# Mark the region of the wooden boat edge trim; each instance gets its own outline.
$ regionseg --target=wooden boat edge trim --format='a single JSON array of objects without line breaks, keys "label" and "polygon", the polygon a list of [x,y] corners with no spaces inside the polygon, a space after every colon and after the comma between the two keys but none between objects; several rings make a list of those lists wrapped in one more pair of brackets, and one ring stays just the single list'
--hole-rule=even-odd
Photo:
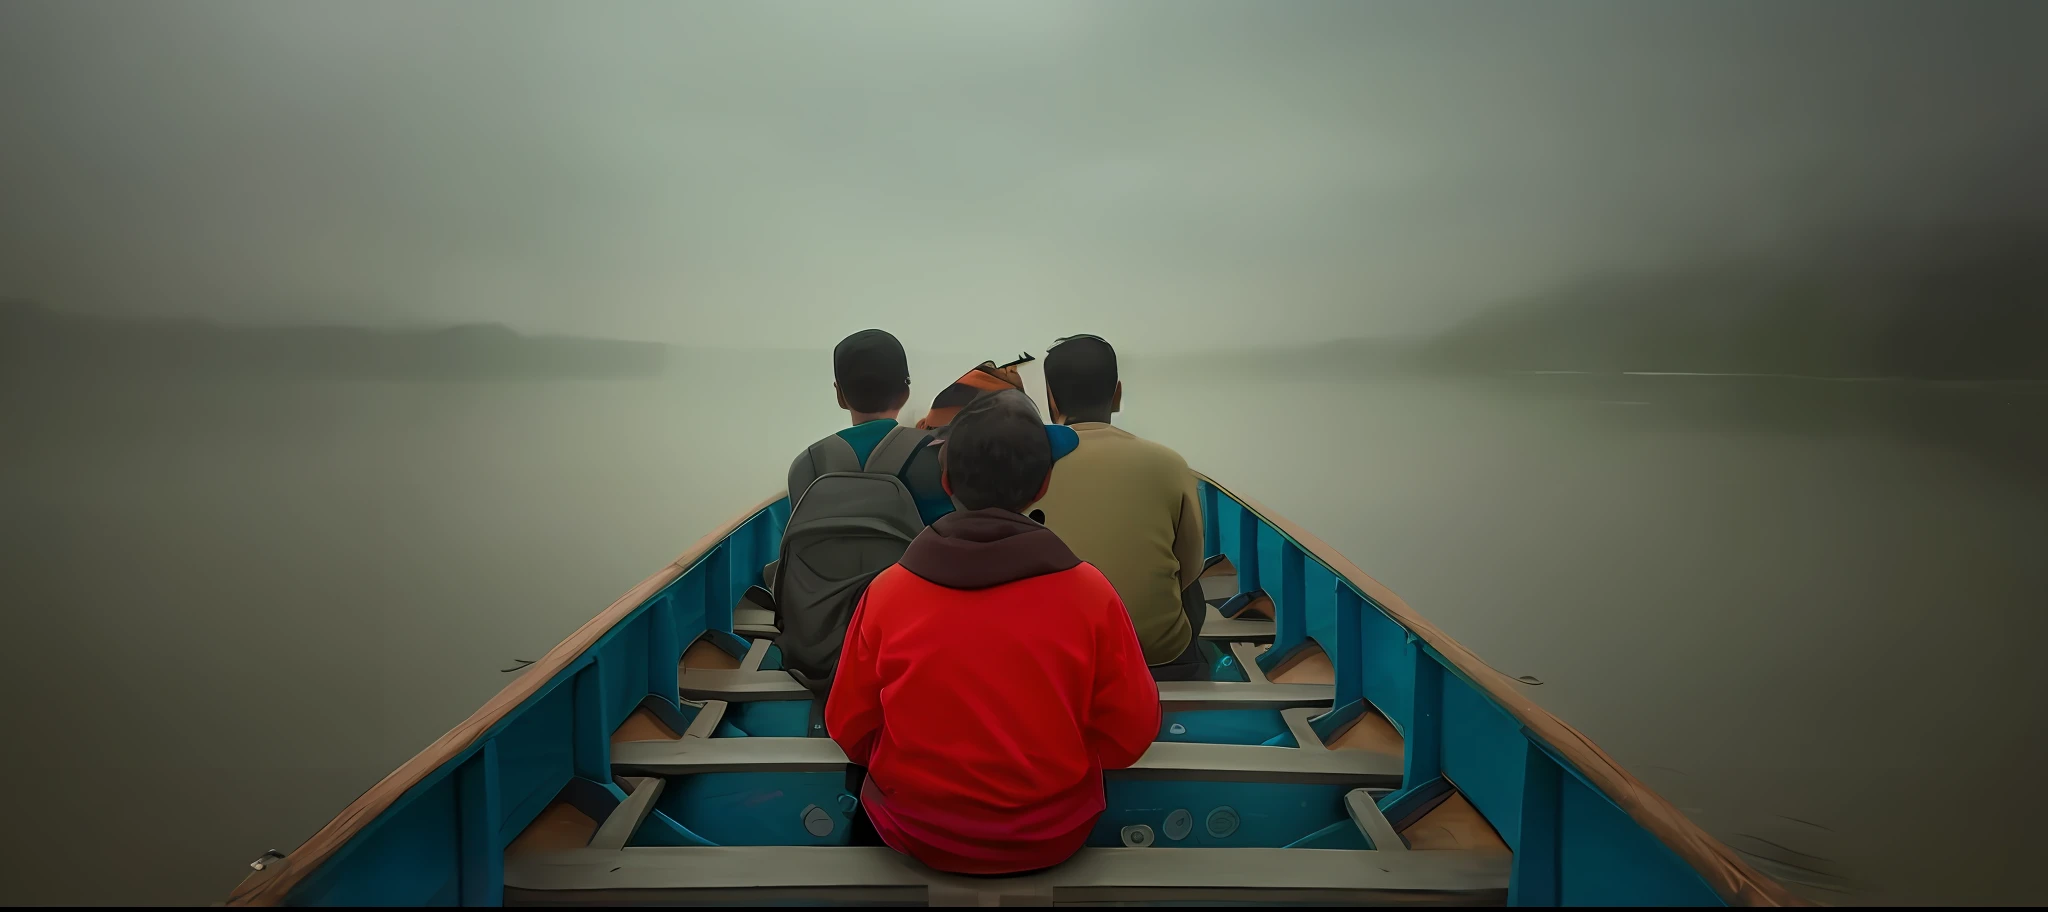
[{"label": "wooden boat edge trim", "polygon": [[677,579],[749,521],[785,498],[787,492],[778,492],[701,537],[674,560],[652,574],[571,633],[471,715],[377,783],[293,851],[243,880],[226,901],[226,905],[281,905],[291,889],[414,786],[472,745],[510,712],[546,686],[649,598]]},{"label": "wooden boat edge trim", "polygon": [[1256,501],[1236,493],[1198,470],[1197,477],[1259,518],[1321,564],[1368,596],[1387,616],[1434,649],[1462,675],[1513,717],[1606,797],[1689,865],[1729,904],[1749,906],[1805,906],[1812,905],[1758,871],[1676,809],[1674,805],[1632,775],[1582,733],[1522,694],[1517,681],[1496,670],[1420,615],[1393,592],[1323,540]]}]

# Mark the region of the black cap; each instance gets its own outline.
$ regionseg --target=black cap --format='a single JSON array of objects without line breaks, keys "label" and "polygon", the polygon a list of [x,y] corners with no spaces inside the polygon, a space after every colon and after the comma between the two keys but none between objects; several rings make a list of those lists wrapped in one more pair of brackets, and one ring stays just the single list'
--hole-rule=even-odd
[{"label": "black cap", "polygon": [[848,336],[838,344],[833,353],[834,378],[841,386],[864,386],[876,384],[909,384],[909,373],[906,354],[900,343],[891,333],[878,329],[866,329]]}]

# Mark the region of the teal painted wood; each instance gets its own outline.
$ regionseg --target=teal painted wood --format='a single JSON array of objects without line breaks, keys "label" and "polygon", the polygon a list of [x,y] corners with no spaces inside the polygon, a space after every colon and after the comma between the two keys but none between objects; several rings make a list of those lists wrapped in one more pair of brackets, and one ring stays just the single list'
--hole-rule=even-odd
[{"label": "teal painted wood", "polygon": [[1413,669],[1404,737],[1404,792],[1412,792],[1430,788],[1443,781],[1442,726],[1443,671],[1441,665],[1423,658],[1421,644],[1410,637],[1406,654]]},{"label": "teal painted wood", "polygon": [[1399,811],[1427,801],[1453,783],[1517,853],[1510,895],[1512,905],[1606,904],[1723,905],[1723,901],[1692,867],[1531,737],[1494,700],[1404,628],[1367,595],[1205,479],[1199,497],[1212,546],[1239,568],[1242,591],[1262,590],[1275,603],[1276,643],[1260,660],[1269,670],[1311,640],[1324,649],[1337,669],[1338,707],[1356,692],[1388,718],[1405,739],[1403,790],[1381,798],[1383,808]]},{"label": "teal painted wood", "polygon": [[1330,611],[1335,621],[1325,645],[1335,670],[1333,706],[1346,707],[1363,700],[1365,696],[1365,667],[1361,629],[1363,605],[1358,595],[1331,573],[1327,587],[1331,594]]},{"label": "teal painted wood", "polygon": [[495,743],[489,742],[460,767],[458,774],[458,797],[460,853],[459,894],[462,904],[468,906],[496,906],[501,904],[503,888],[503,851],[497,840],[501,814],[498,756]]},{"label": "teal painted wood", "polygon": [[[1324,726],[1373,706],[1404,735],[1403,788],[1378,797],[1395,822],[1455,785],[1516,851],[1511,902],[1523,905],[1591,904],[1714,905],[1722,901],[1698,872],[1520,725],[1508,712],[1353,583],[1222,490],[1204,481],[1205,542],[1237,566],[1242,591],[1262,591],[1274,602],[1275,646],[1260,658],[1263,666],[1313,642],[1332,657],[1338,706]],[[460,751],[400,795],[290,889],[286,902],[305,905],[496,905],[502,897],[503,850],[559,795],[613,807],[625,794],[610,780],[610,734],[648,697],[679,707],[673,680],[684,647],[707,630],[731,630],[733,606],[773,556],[790,508],[785,498],[762,509],[597,638],[593,644]],[[1123,825],[1159,825],[1160,808],[1187,808],[1197,821],[1183,844],[1355,848],[1341,787],[1195,781],[1112,780],[1107,811],[1090,844],[1116,845]],[[838,773],[704,774],[671,784],[630,842],[635,845],[830,845],[843,843],[846,819]],[[721,735],[777,736],[802,725],[792,704],[751,704],[729,714]],[[1285,729],[1262,715],[1186,713],[1183,727],[1237,726],[1222,742],[1268,740]],[[803,826],[803,810],[813,803],[831,813],[831,832],[816,836]]]}]

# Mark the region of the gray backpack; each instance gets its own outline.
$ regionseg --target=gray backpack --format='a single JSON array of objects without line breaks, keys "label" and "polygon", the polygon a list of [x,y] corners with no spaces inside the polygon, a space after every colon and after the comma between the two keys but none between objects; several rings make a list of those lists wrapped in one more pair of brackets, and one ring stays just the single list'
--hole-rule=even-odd
[{"label": "gray backpack", "polygon": [[791,469],[793,511],[787,521],[771,586],[780,631],[776,641],[790,675],[822,698],[827,695],[850,619],[867,586],[878,573],[896,563],[924,526],[915,499],[898,476],[930,439],[928,431],[898,426],[880,441],[863,465],[847,442],[835,434],[814,445]]}]

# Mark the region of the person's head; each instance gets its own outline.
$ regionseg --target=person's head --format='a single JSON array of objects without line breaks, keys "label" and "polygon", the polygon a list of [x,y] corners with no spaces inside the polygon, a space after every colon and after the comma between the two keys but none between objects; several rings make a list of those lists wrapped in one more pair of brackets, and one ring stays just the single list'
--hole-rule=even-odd
[{"label": "person's head", "polygon": [[1111,415],[1120,409],[1121,389],[1115,352],[1109,343],[1097,336],[1081,335],[1057,340],[1045,356],[1043,368],[1049,406],[1055,420],[1064,423],[1086,421],[1109,422]]},{"label": "person's head", "polygon": [[850,335],[839,343],[833,354],[834,379],[840,407],[852,412],[857,418],[892,417],[908,400],[910,384],[906,355],[899,341],[891,334],[878,329],[868,329]]},{"label": "person's head", "polygon": [[966,510],[997,508],[1020,512],[1044,496],[1054,462],[1047,431],[1033,402],[1021,391],[1006,390],[980,395],[962,409],[950,425],[949,435],[941,450],[942,486]]}]

